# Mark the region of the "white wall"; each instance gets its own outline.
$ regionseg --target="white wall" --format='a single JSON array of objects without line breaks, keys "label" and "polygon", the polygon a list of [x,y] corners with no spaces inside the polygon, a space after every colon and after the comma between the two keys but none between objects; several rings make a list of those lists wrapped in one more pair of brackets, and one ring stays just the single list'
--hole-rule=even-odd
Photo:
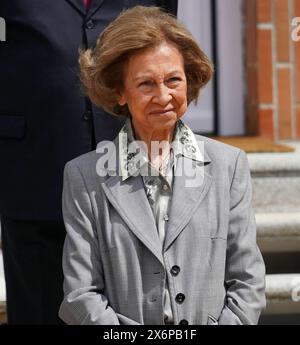
[{"label": "white wall", "polygon": [[242,0],[217,0],[216,6],[217,26],[217,46],[218,86],[219,120],[219,135],[245,135],[244,95],[245,89],[244,85],[243,66],[243,28],[242,5]]},{"label": "white wall", "polygon": [[[178,0],[178,19],[182,21],[191,32],[199,44],[202,49],[211,60],[213,55],[212,46],[212,38],[211,7],[211,0]],[[200,95],[197,106],[191,104],[186,115],[185,114],[184,121],[195,131],[208,132],[212,132],[214,129],[213,115],[214,117],[213,102],[213,84],[211,81],[202,92]]]}]

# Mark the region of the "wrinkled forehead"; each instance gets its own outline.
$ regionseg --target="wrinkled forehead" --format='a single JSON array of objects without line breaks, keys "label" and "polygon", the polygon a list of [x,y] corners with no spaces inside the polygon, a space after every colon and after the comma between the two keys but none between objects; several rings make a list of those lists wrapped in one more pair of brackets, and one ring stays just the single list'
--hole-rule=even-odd
[{"label": "wrinkled forehead", "polygon": [[163,43],[157,46],[148,48],[133,54],[129,57],[124,66],[125,78],[138,78],[141,76],[145,76],[153,74],[169,74],[176,71],[180,72],[184,72],[184,60],[182,55],[178,49],[174,45],[167,43]]}]

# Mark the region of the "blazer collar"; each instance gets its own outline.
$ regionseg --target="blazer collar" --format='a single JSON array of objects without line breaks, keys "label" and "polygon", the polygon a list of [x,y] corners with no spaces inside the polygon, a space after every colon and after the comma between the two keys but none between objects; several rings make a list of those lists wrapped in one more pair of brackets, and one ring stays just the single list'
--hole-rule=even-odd
[{"label": "blazer collar", "polygon": [[199,162],[192,161],[183,156],[177,160],[177,166],[175,172],[173,187],[173,193],[170,206],[168,226],[167,229],[163,249],[165,253],[171,245],[185,228],[188,223],[209,190],[212,184],[213,178],[206,170],[205,166],[211,161]]},{"label": "blazer collar", "polygon": [[162,265],[164,265],[164,260],[162,254],[162,245],[160,241],[152,211],[146,195],[141,175],[131,177],[123,182],[120,171],[119,152],[119,136],[113,142],[98,144],[96,152],[101,153],[105,155],[103,162],[107,161],[110,162],[106,168],[102,168],[101,156],[98,160],[97,165],[97,174],[101,176],[100,181],[104,192],[109,201],[118,212],[129,228],[146,247],[155,255]]},{"label": "blazer collar", "polygon": [[83,0],[66,0],[69,4],[73,6],[80,14],[86,17],[86,19],[90,18],[102,5],[104,1],[105,0],[91,0],[91,2],[90,6],[86,9]]},{"label": "blazer collar", "polygon": [[122,181],[119,158],[119,136],[112,142],[98,145],[97,152],[107,152],[107,145],[110,145],[110,154],[106,154],[106,160],[112,158],[110,162],[115,162],[115,164],[108,164],[108,167],[97,170],[104,178],[100,178],[103,190],[111,204],[119,213],[130,229],[145,246],[155,255],[162,265],[164,265],[163,253],[168,249],[184,228],[207,193],[212,183],[212,176],[205,172],[205,166],[211,162],[209,157],[204,150],[204,145],[201,145],[201,138],[197,137],[198,144],[203,156],[203,161],[200,162],[192,160],[184,156],[178,157],[174,179],[173,190],[173,194],[170,207],[168,227],[164,244],[160,241],[154,217],[145,192],[142,177],[138,175]]}]

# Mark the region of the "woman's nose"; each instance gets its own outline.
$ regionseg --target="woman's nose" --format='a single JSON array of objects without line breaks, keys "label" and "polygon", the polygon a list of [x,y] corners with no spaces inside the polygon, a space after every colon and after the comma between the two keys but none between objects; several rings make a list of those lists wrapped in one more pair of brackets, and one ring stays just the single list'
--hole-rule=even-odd
[{"label": "woman's nose", "polygon": [[153,101],[161,105],[165,105],[169,103],[172,98],[171,90],[168,87],[164,85],[160,85],[157,89],[156,92],[155,97],[154,95]]}]

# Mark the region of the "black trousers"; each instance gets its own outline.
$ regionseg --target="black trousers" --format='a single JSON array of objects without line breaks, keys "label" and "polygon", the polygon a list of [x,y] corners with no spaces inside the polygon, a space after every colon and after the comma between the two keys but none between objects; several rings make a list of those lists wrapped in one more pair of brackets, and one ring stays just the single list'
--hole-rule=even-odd
[{"label": "black trousers", "polygon": [[7,308],[7,318],[8,324],[63,324],[58,315],[59,306],[63,298],[62,252],[65,235],[65,230],[63,222],[49,221],[37,221],[17,220],[8,218],[1,216],[1,222],[2,244],[4,269],[6,284]]}]

